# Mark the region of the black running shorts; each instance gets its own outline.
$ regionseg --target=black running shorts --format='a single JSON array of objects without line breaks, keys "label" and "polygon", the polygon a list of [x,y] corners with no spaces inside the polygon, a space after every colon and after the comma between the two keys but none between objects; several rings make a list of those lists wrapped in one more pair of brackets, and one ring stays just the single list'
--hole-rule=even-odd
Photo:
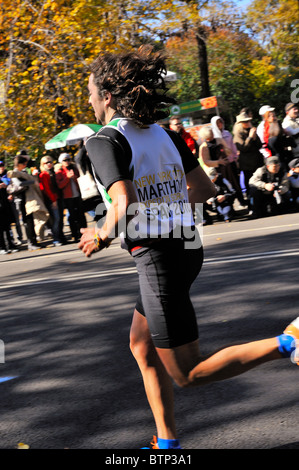
[{"label": "black running shorts", "polygon": [[154,344],[160,348],[173,348],[194,341],[198,338],[198,330],[195,312],[189,296],[190,287],[200,271],[203,261],[203,247],[195,249],[185,249],[183,239],[162,239],[146,247],[139,248],[131,252],[135,261],[139,277],[139,285],[140,291],[136,306],[136,310],[146,317]]}]

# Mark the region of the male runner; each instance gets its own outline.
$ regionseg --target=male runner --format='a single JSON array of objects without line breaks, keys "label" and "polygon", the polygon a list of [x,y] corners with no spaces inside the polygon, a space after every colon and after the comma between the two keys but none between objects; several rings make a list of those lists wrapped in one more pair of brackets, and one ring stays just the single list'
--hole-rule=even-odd
[{"label": "male runner", "polygon": [[194,226],[192,215],[195,204],[204,202],[215,194],[214,187],[184,142],[173,133],[162,128],[154,123],[165,116],[165,106],[171,102],[165,94],[163,75],[165,68],[164,57],[143,46],[139,51],[122,54],[103,53],[92,63],[89,81],[89,100],[94,110],[97,121],[105,125],[96,135],[89,138],[86,145],[98,186],[105,198],[108,209],[105,222],[101,229],[82,229],[82,236],[79,247],[87,257],[109,246],[112,240],[125,228],[124,241],[128,250],[134,258],[138,272],[140,292],[134,312],[130,336],[130,347],[141,371],[148,400],[156,423],[158,440],[154,448],[180,448],[175,423],[172,379],[181,387],[201,385],[235,376],[268,361],[292,356],[293,362],[299,335],[299,317],[280,336],[222,349],[208,358],[200,357],[195,313],[189,295],[189,289],[200,270],[203,258],[202,246],[196,238],[188,245]]}]

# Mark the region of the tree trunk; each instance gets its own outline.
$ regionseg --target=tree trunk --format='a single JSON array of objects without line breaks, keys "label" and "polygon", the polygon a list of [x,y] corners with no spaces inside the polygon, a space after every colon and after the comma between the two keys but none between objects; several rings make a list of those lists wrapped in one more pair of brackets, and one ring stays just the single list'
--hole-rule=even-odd
[{"label": "tree trunk", "polygon": [[196,37],[198,48],[199,67],[200,71],[201,83],[201,87],[200,98],[208,97],[211,95],[209,81],[208,59],[207,54],[207,50],[205,38],[206,35],[204,30],[199,26],[196,31]]}]

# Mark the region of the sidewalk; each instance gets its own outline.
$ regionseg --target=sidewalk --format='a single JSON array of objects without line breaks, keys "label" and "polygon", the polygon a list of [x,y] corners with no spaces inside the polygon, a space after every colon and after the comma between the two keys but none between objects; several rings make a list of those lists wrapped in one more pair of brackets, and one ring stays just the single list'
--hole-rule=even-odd
[{"label": "sidewalk", "polygon": [[[65,216],[64,221],[63,231],[68,242],[68,244],[57,247],[53,245],[53,238],[50,231],[49,232],[42,241],[38,241],[38,245],[40,246],[40,250],[30,251],[28,249],[28,244],[26,236],[25,227],[21,221],[21,226],[23,234],[23,241],[22,245],[18,245],[16,249],[20,250],[16,253],[10,253],[6,255],[2,255],[0,258],[0,261],[8,258],[9,257],[17,257],[20,253],[24,254],[27,253],[31,256],[40,252],[45,249],[50,249],[54,251],[61,251],[67,247],[72,246],[72,247],[76,246],[76,242],[72,238],[70,227]],[[88,227],[91,227],[95,225],[95,223],[91,217],[86,213],[86,218]],[[18,239],[15,224],[12,224],[11,227],[14,239],[14,243]]]}]

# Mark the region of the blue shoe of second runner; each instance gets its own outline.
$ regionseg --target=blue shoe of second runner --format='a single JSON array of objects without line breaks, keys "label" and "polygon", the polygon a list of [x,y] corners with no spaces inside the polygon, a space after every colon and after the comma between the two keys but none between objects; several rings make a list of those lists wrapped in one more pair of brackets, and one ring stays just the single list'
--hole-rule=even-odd
[{"label": "blue shoe of second runner", "polygon": [[292,350],[290,355],[292,362],[297,363],[295,364],[299,365],[299,317],[297,317],[291,324],[287,326],[287,328],[283,331],[284,335],[291,336],[293,339],[291,346]]},{"label": "blue shoe of second runner", "polygon": [[277,337],[278,345],[278,349],[282,356],[287,358],[291,358],[292,362],[299,364],[299,316],[284,330],[283,334]]}]

